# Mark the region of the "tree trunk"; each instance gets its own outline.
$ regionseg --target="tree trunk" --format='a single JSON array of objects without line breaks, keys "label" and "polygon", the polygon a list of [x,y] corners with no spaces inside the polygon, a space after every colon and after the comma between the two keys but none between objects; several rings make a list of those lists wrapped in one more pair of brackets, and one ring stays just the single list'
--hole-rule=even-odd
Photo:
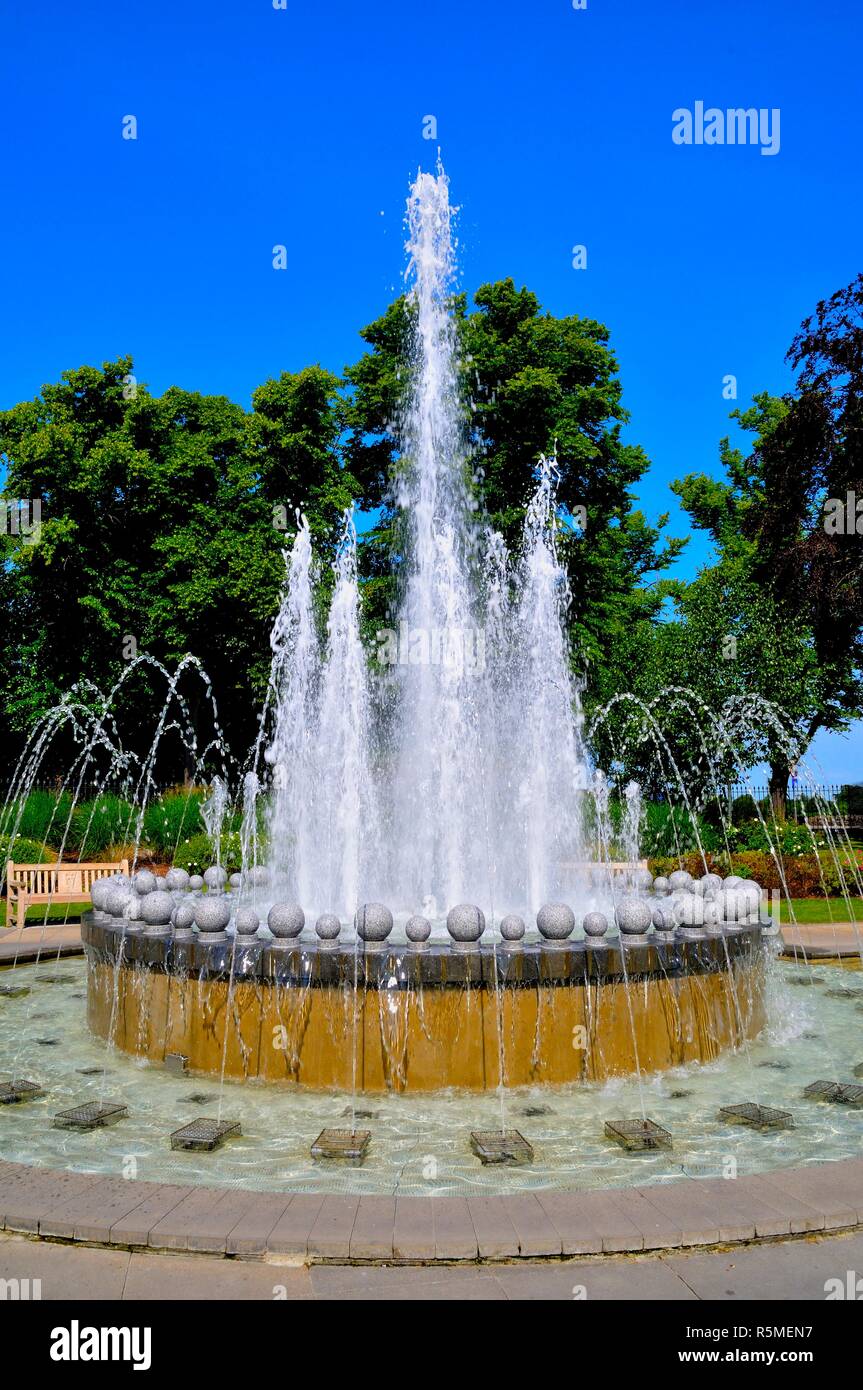
[{"label": "tree trunk", "polygon": [[790,767],[787,759],[783,758],[777,761],[771,762],[770,769],[769,792],[773,816],[777,822],[782,823],[786,818],[786,807],[787,787],[790,771]]}]

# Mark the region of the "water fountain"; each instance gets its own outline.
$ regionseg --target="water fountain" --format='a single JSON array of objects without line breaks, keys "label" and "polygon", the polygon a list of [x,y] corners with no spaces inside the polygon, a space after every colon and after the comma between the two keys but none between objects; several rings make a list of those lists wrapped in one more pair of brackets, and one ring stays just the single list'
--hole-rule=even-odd
[{"label": "water fountain", "polygon": [[[175,868],[162,880],[145,871],[96,884],[82,932],[87,954],[87,1018],[90,1034],[141,1061],[166,1085],[181,1086],[186,1072],[219,1078],[218,1115],[195,1119],[170,1135],[175,1151],[210,1150],[241,1129],[221,1114],[230,1081],[269,1083],[243,1092],[314,1103],[313,1154],[362,1162],[370,1145],[356,1098],[365,1091],[408,1106],[414,1094],[472,1095],[483,1109],[471,1145],[482,1162],[533,1161],[533,1145],[506,1124],[513,1089],[562,1087],[566,1096],[620,1084],[621,1106],[641,1119],[607,1120],[607,1136],[631,1150],[663,1150],[670,1141],[667,1092],[658,1090],[661,1074],[735,1058],[737,1086],[750,1085],[773,981],[758,884],[728,877],[679,871],[655,882],[640,859],[641,792],[634,783],[615,788],[625,811],[614,828],[609,777],[592,765],[566,638],[567,584],[556,546],[555,459],[539,460],[520,550],[513,556],[474,510],[469,490],[450,297],[453,287],[452,214],[446,177],[419,174],[408,200],[408,254],[414,344],[393,494],[404,539],[398,614],[370,660],[362,645],[356,526],[347,515],[336,557],[325,631],[316,618],[320,571],[306,521],[299,515],[272,640],[271,678],[258,736],[240,781],[242,869],[230,878],[219,858],[231,776],[214,709],[214,738],[199,751],[173,676],[150,755],[139,766],[123,751],[111,722],[111,703],[71,700],[32,739],[9,795],[13,803],[33,783],[49,733],[64,719],[80,724],[82,751],[69,777],[80,784],[95,754],[134,786],[139,839],[159,740],[174,728],[213,787],[205,812],[216,860],[199,879]],[[753,710],[742,707],[706,717],[695,744],[708,761],[731,748]],[[667,751],[656,710],[637,707],[666,772],[669,793],[691,813],[688,779]],[[100,1076],[93,1104],[109,1105]],[[555,1114],[534,1100],[532,1115]],[[831,1032],[825,1068],[840,1034]],[[647,1116],[660,1103],[660,1124]]]}]

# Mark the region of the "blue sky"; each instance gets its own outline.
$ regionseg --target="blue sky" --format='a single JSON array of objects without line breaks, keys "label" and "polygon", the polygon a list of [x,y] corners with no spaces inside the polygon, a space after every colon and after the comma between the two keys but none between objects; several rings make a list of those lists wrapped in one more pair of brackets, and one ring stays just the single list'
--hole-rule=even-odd
[{"label": "blue sky", "polygon": [[[462,288],[508,275],[532,288],[551,312],[591,315],[609,324],[632,420],[628,437],[643,443],[654,464],[639,493],[651,517],[666,509],[685,531],[667,483],[687,471],[716,468],[718,440],[728,427],[723,377],[736,375],[740,405],[759,389],[783,390],[790,382],[782,357],[803,316],[860,270],[859,60],[863,31],[859,7],[840,0],[728,0],[708,6],[688,0],[589,0],[581,11],[568,0],[371,0],[367,3],[253,0],[153,0],[137,5],[51,0],[0,17],[4,205],[0,225],[3,312],[0,339],[0,407],[30,397],[66,368],[132,353],[138,377],[159,393],[173,383],[242,401],[267,377],[317,361],[337,371],[359,353],[358,328],[379,314],[402,283],[405,189],[418,166],[431,167],[439,143],[459,215]],[[673,110],[696,103],[781,110],[781,144],[773,157],[752,146],[676,146],[671,139]],[[863,735],[823,742],[824,775],[839,780],[863,776]],[[271,269],[275,243],[288,247],[288,270]],[[572,269],[573,245],[587,245],[587,271]],[[122,140],[123,116],[137,117],[138,140]],[[437,118],[437,143],[422,138],[426,115]],[[696,537],[685,572],[707,554]]]}]

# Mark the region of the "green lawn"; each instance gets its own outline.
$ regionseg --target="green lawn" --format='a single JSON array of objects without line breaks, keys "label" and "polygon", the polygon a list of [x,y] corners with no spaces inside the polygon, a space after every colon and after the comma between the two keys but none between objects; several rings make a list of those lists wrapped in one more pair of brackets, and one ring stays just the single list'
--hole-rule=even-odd
[{"label": "green lawn", "polygon": [[[28,926],[34,925],[40,925],[44,923],[61,925],[66,922],[74,923],[80,921],[82,910],[86,910],[87,904],[79,902],[70,903],[35,904],[28,909],[26,920]],[[0,927],[6,927],[6,918],[7,902],[4,897],[0,902]]]},{"label": "green lawn", "polygon": [[[848,908],[844,898],[811,898],[805,899],[793,900],[794,917],[797,922],[803,924],[828,924],[832,922],[846,922],[852,919],[863,923],[863,899],[850,899],[854,916],[849,916]],[[780,905],[780,921],[784,923],[790,921],[789,904],[783,899]]]}]

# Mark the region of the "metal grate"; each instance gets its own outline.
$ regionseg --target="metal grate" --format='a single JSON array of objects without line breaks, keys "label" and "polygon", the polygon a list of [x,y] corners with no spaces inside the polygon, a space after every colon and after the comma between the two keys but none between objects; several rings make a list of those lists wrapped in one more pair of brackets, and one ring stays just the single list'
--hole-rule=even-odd
[{"label": "metal grate", "polygon": [[605,1122],[605,1134],[630,1152],[672,1147],[672,1136],[670,1132],[649,1119],[626,1119]]},{"label": "metal grate", "polygon": [[128,1107],[124,1104],[108,1102],[89,1102],[55,1114],[54,1127],[87,1131],[115,1122],[128,1113]]},{"label": "metal grate", "polygon": [[18,1079],[0,1083],[0,1104],[10,1104],[24,1102],[34,1099],[43,1093],[42,1089],[37,1083],[23,1079]]},{"label": "metal grate", "polygon": [[769,1107],[753,1102],[745,1102],[720,1108],[719,1118],[728,1122],[745,1124],[758,1129],[785,1128],[792,1128],[794,1124],[792,1113],[787,1111]]},{"label": "metal grate", "polygon": [[223,1120],[201,1117],[190,1122],[170,1135],[171,1149],[199,1152],[210,1152],[220,1147],[227,1138],[241,1135],[240,1121]]},{"label": "metal grate", "polygon": [[347,1129],[331,1128],[322,1130],[311,1147],[311,1154],[316,1159],[328,1159],[342,1161],[358,1167],[364,1161],[371,1141],[371,1132],[366,1130],[354,1131]]},{"label": "metal grate", "polygon": [[533,1147],[517,1129],[486,1131],[471,1131],[470,1142],[472,1150],[483,1164],[499,1163],[519,1164],[532,1162],[534,1155]]},{"label": "metal grate", "polygon": [[863,1085],[852,1083],[839,1083],[826,1080],[819,1080],[806,1087],[803,1094],[808,1098],[827,1102],[844,1104],[856,1107],[863,1105]]}]

